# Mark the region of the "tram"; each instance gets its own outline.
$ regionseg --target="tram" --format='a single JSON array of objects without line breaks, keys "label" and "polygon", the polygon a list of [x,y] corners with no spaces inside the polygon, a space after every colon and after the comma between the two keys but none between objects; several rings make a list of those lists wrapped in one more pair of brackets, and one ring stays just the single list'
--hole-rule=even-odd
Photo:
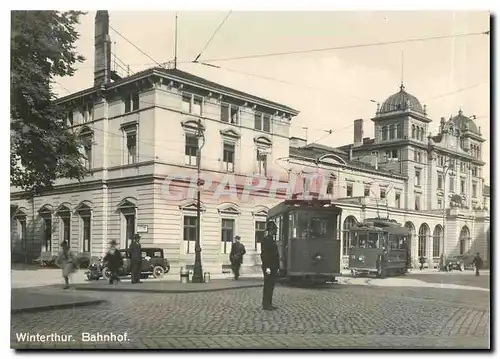
[{"label": "tram", "polygon": [[362,274],[368,275],[374,274],[382,278],[391,275],[402,275],[406,273],[410,267],[411,261],[411,255],[410,250],[411,246],[410,239],[411,231],[395,221],[387,219],[373,218],[364,221],[349,229],[351,242],[348,252],[349,258],[349,268],[353,277]]},{"label": "tram", "polygon": [[276,241],[278,246],[280,259],[279,278],[286,283],[299,283],[319,284],[334,281],[336,276],[341,276],[340,230],[342,209],[332,204],[330,200],[324,200],[314,199],[310,200],[290,199],[283,202],[269,210],[267,220],[275,223],[277,227]]}]

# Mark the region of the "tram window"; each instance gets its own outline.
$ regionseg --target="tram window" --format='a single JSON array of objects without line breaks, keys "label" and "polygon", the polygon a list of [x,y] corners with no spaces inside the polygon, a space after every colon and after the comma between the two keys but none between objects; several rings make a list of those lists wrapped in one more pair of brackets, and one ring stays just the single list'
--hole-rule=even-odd
[{"label": "tram window", "polygon": [[377,233],[369,233],[367,244],[367,248],[378,248],[379,240],[379,234]]},{"label": "tram window", "polygon": [[367,233],[359,233],[358,236],[358,248],[367,248],[368,237]]}]

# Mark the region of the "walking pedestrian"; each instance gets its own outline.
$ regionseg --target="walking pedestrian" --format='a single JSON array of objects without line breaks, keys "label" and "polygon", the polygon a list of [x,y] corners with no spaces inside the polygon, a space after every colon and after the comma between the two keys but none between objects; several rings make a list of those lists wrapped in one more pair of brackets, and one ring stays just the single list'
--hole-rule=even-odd
[{"label": "walking pedestrian", "polygon": [[419,269],[422,271],[424,269],[425,257],[421,256],[419,259],[420,265]]},{"label": "walking pedestrian", "polygon": [[246,253],[246,251],[245,247],[240,241],[241,237],[237,235],[234,239],[234,244],[233,242],[229,258],[230,260],[232,270],[234,275],[234,279],[237,281],[240,275],[240,269],[243,262],[243,257]]},{"label": "walking pedestrian", "polygon": [[76,272],[77,266],[77,259],[73,252],[70,249],[69,243],[65,239],[61,244],[62,251],[61,251],[56,260],[56,264],[60,267],[62,271],[62,275],[64,279],[65,283],[64,289],[69,289],[69,279],[70,275]]},{"label": "walking pedestrian", "polygon": [[135,234],[132,241],[130,245],[131,269],[131,283],[142,283],[140,280],[141,275],[142,253],[142,249],[140,244],[140,240],[141,236],[139,234]]},{"label": "walking pedestrian", "polygon": [[261,255],[262,267],[264,278],[263,296],[262,303],[262,308],[265,310],[273,310],[277,309],[272,303],[273,294],[279,267],[279,253],[277,245],[275,241],[275,237],[277,233],[277,229],[276,224],[272,221],[268,221],[266,225],[266,234],[263,239],[261,245]]},{"label": "walking pedestrian", "polygon": [[115,239],[110,242],[110,247],[104,259],[106,266],[110,271],[109,284],[112,284],[120,281],[118,275],[119,270],[123,265],[123,259],[119,250],[116,249],[117,243]]},{"label": "walking pedestrian", "polygon": [[473,263],[475,267],[476,272],[475,275],[478,276],[480,275],[480,273],[479,271],[482,267],[483,262],[480,256],[480,253],[478,252],[477,251],[476,255],[473,260]]}]

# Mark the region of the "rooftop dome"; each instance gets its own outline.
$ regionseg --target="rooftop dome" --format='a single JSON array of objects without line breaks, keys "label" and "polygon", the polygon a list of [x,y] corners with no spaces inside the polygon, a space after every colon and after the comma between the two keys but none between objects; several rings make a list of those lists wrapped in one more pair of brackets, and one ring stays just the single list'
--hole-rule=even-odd
[{"label": "rooftop dome", "polygon": [[425,111],[420,102],[416,97],[406,92],[403,84],[400,85],[400,91],[392,95],[387,98],[379,109],[378,114],[389,113],[389,112],[405,110],[410,110],[426,115]]},{"label": "rooftop dome", "polygon": [[448,124],[452,124],[461,131],[469,131],[476,134],[480,135],[480,133],[477,126],[474,121],[470,118],[464,115],[463,116],[462,110],[460,110],[457,116],[451,118],[448,122]]}]

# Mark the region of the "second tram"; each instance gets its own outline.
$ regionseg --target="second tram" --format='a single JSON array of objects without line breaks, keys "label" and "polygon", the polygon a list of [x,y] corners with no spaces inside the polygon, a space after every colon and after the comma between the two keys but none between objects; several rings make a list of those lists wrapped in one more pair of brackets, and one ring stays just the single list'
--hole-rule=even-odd
[{"label": "second tram", "polygon": [[380,277],[384,277],[390,275],[401,275],[406,273],[410,267],[411,257],[410,230],[402,226],[398,223],[392,220],[375,218],[377,219],[368,219],[350,229],[350,244],[348,252],[349,258],[349,268],[353,276],[360,274],[375,274]]},{"label": "second tram", "polygon": [[336,277],[341,275],[340,231],[342,209],[334,205],[328,200],[299,200],[293,199],[284,201],[268,211],[268,220],[274,221],[278,229],[276,237],[280,256],[280,263],[279,276],[287,282],[324,283],[330,281],[334,281]]}]

